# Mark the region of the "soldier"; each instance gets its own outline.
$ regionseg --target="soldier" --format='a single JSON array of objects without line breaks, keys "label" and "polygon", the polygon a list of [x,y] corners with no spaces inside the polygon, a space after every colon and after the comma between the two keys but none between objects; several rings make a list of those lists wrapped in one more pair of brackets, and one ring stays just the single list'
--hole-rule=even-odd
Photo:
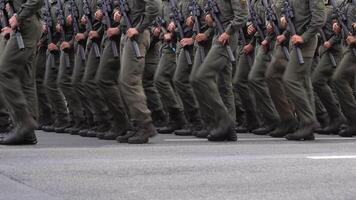
[{"label": "soldier", "polygon": [[[209,141],[226,141],[224,140],[236,141],[237,139],[234,127],[234,119],[230,114],[228,108],[224,103],[220,94],[228,96],[231,95],[233,98],[232,83],[232,55],[228,53],[226,45],[230,44],[231,51],[235,52],[237,48],[238,30],[245,25],[247,17],[247,4],[245,0],[231,0],[227,1],[210,1],[211,8],[215,8],[215,2],[220,11],[219,15],[224,30],[219,30],[220,34],[216,34],[214,37],[213,44],[202,65],[197,74],[197,81],[198,86],[196,91],[200,99],[201,97],[200,105],[203,109],[210,110],[209,114],[214,117],[214,121],[211,123],[213,128],[208,137]],[[230,83],[231,88],[226,87],[223,91],[218,86],[216,80],[218,74],[225,73],[224,77],[228,87]],[[215,9],[205,17],[209,26],[212,26],[215,19],[215,24],[220,22],[212,15],[216,14]]]},{"label": "soldier", "polygon": [[[290,9],[292,9],[294,13],[294,18],[288,22],[290,28],[294,23],[296,30],[296,34],[291,35],[291,43],[294,45],[291,51],[290,59],[283,77],[284,82],[286,85],[287,92],[295,106],[297,114],[300,120],[300,125],[297,131],[286,136],[286,139],[291,140],[314,140],[313,132],[317,125],[315,113],[313,109],[313,105],[311,79],[311,67],[315,50],[317,46],[317,33],[324,24],[325,18],[325,6],[323,0],[290,0]],[[277,37],[277,40],[280,44],[286,40],[286,36],[281,35]],[[286,16],[281,19],[283,25],[286,26],[286,20],[291,16]],[[300,46],[302,53],[302,57],[297,58],[297,51]],[[285,6],[286,15],[290,14],[287,6]],[[303,63],[301,59],[305,60],[303,65]]]},{"label": "soldier", "polygon": [[32,75],[33,61],[35,59],[36,47],[41,35],[40,10],[43,4],[43,1],[37,0],[28,0],[26,1],[11,1],[12,5],[9,6],[18,14],[12,16],[9,20],[9,23],[13,31],[17,31],[21,27],[21,34],[24,44],[19,44],[17,39],[16,34],[12,34],[0,58],[0,83],[1,91],[4,95],[7,104],[12,111],[15,127],[8,133],[1,134],[0,139],[0,144],[10,145],[19,144],[36,144],[37,142],[36,136],[34,131],[37,126],[36,122],[29,106],[32,106],[28,96],[34,96],[34,78]]},{"label": "soldier", "polygon": [[169,121],[167,126],[158,129],[158,132],[162,134],[171,134],[176,130],[181,129],[186,125],[186,121],[183,110],[183,106],[173,85],[173,76],[176,69],[176,49],[175,36],[174,26],[168,24],[170,20],[170,4],[168,0],[163,0],[162,3],[161,17],[163,22],[159,27],[161,31],[160,37],[163,42],[161,49],[161,55],[160,59],[155,75],[154,79],[155,85],[161,97],[162,102],[169,115]]},{"label": "soldier", "polygon": [[[132,144],[139,143],[139,144],[148,142],[150,137],[154,137],[157,133],[152,123],[151,113],[147,106],[146,98],[142,84],[142,76],[144,71],[145,61],[144,57],[150,45],[150,35],[149,26],[158,15],[161,5],[161,0],[149,0],[141,1],[135,0],[133,1],[127,1],[130,11],[127,15],[132,22],[132,27],[127,27],[126,33],[122,35],[121,44],[121,67],[119,77],[121,87],[124,99],[127,103],[130,116],[135,125],[135,130],[129,132],[124,136],[118,138],[121,142],[123,138],[127,138],[128,143]],[[123,18],[120,23],[122,28],[128,25]],[[133,44],[136,40],[139,52],[135,52]]]},{"label": "soldier", "polygon": [[[344,49],[343,56],[338,67],[335,72],[333,76],[333,80],[335,84],[335,90],[338,96],[341,107],[344,114],[347,119],[348,123],[348,127],[340,131],[339,135],[343,137],[351,137],[356,135],[356,102],[355,97],[352,89],[354,86],[355,80],[356,58],[356,51],[354,47],[356,44],[356,39],[355,35],[356,29],[356,4],[352,1],[348,0],[343,11],[339,10],[338,15],[341,11],[346,17],[346,23],[342,31],[345,33],[349,33],[346,37],[346,46]],[[333,26],[334,32],[337,34],[341,34],[341,24],[335,23]],[[350,30],[345,30],[347,28]]]}]

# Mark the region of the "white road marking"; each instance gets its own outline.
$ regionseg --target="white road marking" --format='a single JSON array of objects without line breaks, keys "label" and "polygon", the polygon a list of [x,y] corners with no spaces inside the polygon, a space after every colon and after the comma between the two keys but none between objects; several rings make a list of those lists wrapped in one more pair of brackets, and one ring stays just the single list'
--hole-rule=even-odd
[{"label": "white road marking", "polygon": [[[178,138],[176,139],[164,139],[165,142],[192,142],[207,141],[207,139],[191,138]],[[238,141],[286,141],[286,139],[282,138],[238,138]],[[316,138],[316,140],[356,140],[356,137],[352,138],[351,138],[333,137],[331,138]]]},{"label": "white road marking", "polygon": [[343,155],[341,156],[309,156],[306,158],[310,159],[319,160],[324,160],[339,159],[356,159],[356,155]]}]

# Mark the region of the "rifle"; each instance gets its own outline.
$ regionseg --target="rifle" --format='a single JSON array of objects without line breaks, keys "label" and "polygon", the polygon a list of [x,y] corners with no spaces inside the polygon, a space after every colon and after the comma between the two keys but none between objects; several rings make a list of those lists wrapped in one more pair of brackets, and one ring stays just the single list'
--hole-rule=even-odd
[{"label": "rifle", "polygon": [[[296,35],[296,30],[295,26],[293,22],[294,17],[294,11],[293,11],[289,2],[289,0],[284,0],[284,8],[283,13],[287,19],[289,28],[292,35]],[[300,65],[304,64],[304,60],[303,55],[301,49],[298,45],[294,45],[296,50],[297,56],[297,58]]]},{"label": "rifle", "polygon": [[[338,67],[337,66],[337,65],[334,55],[328,50],[327,49],[327,53],[328,55],[330,60],[333,67],[334,68]],[[323,30],[321,29],[319,32],[322,40],[324,44],[327,40],[328,41],[325,34]]]},{"label": "rifle", "polygon": [[[70,5],[69,10],[71,17],[72,15],[73,22],[73,26],[74,36],[80,32],[80,30],[78,21],[79,15],[79,11],[76,2],[74,0],[70,0],[69,3]],[[80,54],[82,61],[84,61],[86,60],[85,55],[85,50],[84,45],[79,42],[78,41],[78,45],[77,54]]]},{"label": "rifle", "polygon": [[[280,21],[278,18],[271,5],[270,0],[263,0],[262,3],[264,7],[266,10],[266,15],[267,19],[272,26],[276,35],[280,35],[282,34]],[[286,43],[285,43],[281,45],[282,47],[285,58],[288,60],[290,59],[290,56],[289,49]]]},{"label": "rifle", "polygon": [[[111,28],[111,22],[110,13],[112,13],[112,7],[108,1],[110,0],[102,0],[101,4],[100,5],[102,10],[104,14],[105,21],[107,28]],[[113,53],[114,57],[117,58],[119,57],[117,46],[115,41],[111,40],[111,46]]]},{"label": "rifle", "polygon": [[[247,42],[245,36],[245,35],[242,28],[239,29],[239,34],[242,44],[242,46],[246,46]],[[253,66],[254,60],[252,56],[252,54],[250,54],[246,55],[246,56],[249,66]]]},{"label": "rifle", "polygon": [[[83,10],[84,16],[87,20],[87,24],[86,26],[87,32],[89,32],[93,30],[92,18],[91,11],[88,0],[83,0]],[[94,49],[94,51],[96,58],[100,58],[100,50],[97,42],[96,41],[92,41],[92,46]]]},{"label": "rifle", "polygon": [[[211,15],[217,27],[219,35],[223,34],[225,31],[224,27],[223,26],[219,17],[220,11],[218,7],[216,2],[213,0],[208,0],[205,9],[205,11]],[[233,52],[229,44],[226,44],[225,47],[226,49],[231,62],[235,62],[236,60]]]},{"label": "rifle", "polygon": [[249,9],[250,20],[262,39],[263,41],[266,37],[266,36],[263,30],[264,28],[265,30],[264,24],[254,8],[254,4],[255,4],[254,0],[250,0],[249,3],[248,9]]},{"label": "rifle", "polygon": [[[196,1],[197,0],[192,0],[192,1],[189,7],[189,10],[194,21],[194,25],[193,29],[197,35],[198,34],[201,33],[201,24],[200,19],[202,15],[202,11],[200,7]],[[198,43],[198,49],[197,49],[200,53],[199,52],[200,56],[201,62],[203,62],[205,58],[205,49],[202,45]]]},{"label": "rifle", "polygon": [[[172,13],[171,14],[171,19],[173,20],[176,25],[178,29],[180,39],[186,38],[185,37],[183,26],[185,20],[182,14],[179,9],[178,10],[177,4],[175,0],[170,0],[170,8]],[[185,56],[187,60],[188,65],[192,65],[192,60],[189,52],[186,48],[188,47],[183,48],[183,50],[185,54]]]},{"label": "rifle", "polygon": [[[154,24],[156,27],[160,27],[163,33],[166,34],[168,32],[166,28],[167,24],[166,20],[164,20],[161,16],[157,16],[154,22]],[[176,48],[174,47],[172,42],[169,42],[168,44],[170,48],[173,52],[176,52]]]},{"label": "rifle", "polygon": [[[338,21],[339,24],[341,25],[342,29],[343,32],[346,37],[351,34],[351,32],[347,25],[347,16],[346,18],[345,14],[340,8],[335,1],[336,0],[330,0],[331,5],[333,6],[334,12],[336,14]],[[355,57],[356,55],[356,51],[355,47],[351,47],[352,52]]]},{"label": "rifle", "polygon": [[[133,28],[130,18],[129,18],[128,14],[130,11],[130,9],[126,1],[127,0],[118,0],[119,8],[121,14],[124,18],[125,24],[127,27],[128,28]],[[139,59],[144,57],[141,54],[137,41],[132,38],[130,40],[133,46],[133,47],[136,57]]]},{"label": "rifle", "polygon": [[[14,8],[10,1],[0,0],[0,14],[2,17],[2,26],[5,27],[9,27],[8,20],[11,17],[15,15],[16,15]],[[26,49],[25,48],[25,47],[21,33],[19,27],[18,27],[14,29],[15,34],[18,46],[20,50]],[[6,15],[4,11],[6,10],[6,4],[10,5]]]},{"label": "rifle", "polygon": [[[53,42],[53,34],[52,36],[53,23],[51,13],[51,9],[50,4],[48,0],[45,0],[44,3],[45,4],[44,7],[42,14],[43,14],[45,24],[47,31],[47,38],[48,44],[54,43]],[[48,51],[48,49],[47,49],[49,57],[49,58],[53,64],[54,60],[54,57],[53,52]]]},{"label": "rifle", "polygon": [[[61,0],[57,0],[57,22],[60,27],[61,30],[60,35],[60,41],[61,43],[65,41],[66,40],[65,33],[65,22],[63,6]],[[70,67],[70,63],[69,56],[67,52],[63,50],[61,50],[61,54],[63,54],[65,61],[65,63],[66,67]]]}]

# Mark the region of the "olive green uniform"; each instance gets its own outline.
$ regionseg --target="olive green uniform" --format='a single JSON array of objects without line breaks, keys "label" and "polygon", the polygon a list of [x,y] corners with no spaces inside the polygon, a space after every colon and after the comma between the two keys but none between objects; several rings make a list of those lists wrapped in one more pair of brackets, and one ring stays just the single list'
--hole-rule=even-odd
[{"label": "olive green uniform", "polygon": [[[10,121],[9,114],[6,107],[4,98],[1,94],[0,96],[0,127],[9,125]],[[2,36],[0,36],[0,57],[4,50],[5,49],[7,40]]]}]

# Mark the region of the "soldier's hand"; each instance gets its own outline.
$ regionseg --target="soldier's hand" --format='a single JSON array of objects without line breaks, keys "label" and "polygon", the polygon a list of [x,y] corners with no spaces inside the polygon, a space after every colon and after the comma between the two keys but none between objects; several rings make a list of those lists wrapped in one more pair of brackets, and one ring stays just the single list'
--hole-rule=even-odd
[{"label": "soldier's hand", "polygon": [[127,34],[128,38],[132,38],[139,34],[138,30],[135,28],[130,28],[127,30]]},{"label": "soldier's hand", "polygon": [[183,38],[180,42],[181,46],[184,47],[193,45],[194,42],[193,38]]},{"label": "soldier's hand", "polygon": [[194,25],[194,21],[192,16],[190,16],[186,19],[186,23],[185,23],[187,27],[191,28],[192,29]]},{"label": "soldier's hand", "polygon": [[159,27],[155,27],[153,31],[153,36],[155,37],[159,37],[159,36],[161,32],[161,28]]},{"label": "soldier's hand", "polygon": [[271,23],[267,23],[266,29],[267,27],[267,31],[269,34],[273,34],[274,32],[273,25]]},{"label": "soldier's hand", "polygon": [[244,46],[242,51],[243,51],[244,54],[247,55],[252,53],[254,49],[254,46],[252,44],[248,44]]},{"label": "soldier's hand", "polygon": [[99,21],[101,21],[103,18],[103,12],[101,10],[97,10],[94,15],[95,15],[95,19]]},{"label": "soldier's hand", "polygon": [[47,27],[46,25],[42,25],[42,33],[47,33],[48,32]]},{"label": "soldier's hand", "polygon": [[5,27],[1,29],[1,34],[5,39],[9,39],[10,35],[11,34],[13,30],[9,27]]},{"label": "soldier's hand", "polygon": [[214,21],[211,15],[209,14],[205,16],[205,21],[206,23],[209,27],[213,27]]},{"label": "soldier's hand", "polygon": [[117,10],[115,10],[113,19],[114,19],[115,22],[120,23],[122,17],[121,13]]},{"label": "soldier's hand", "polygon": [[71,47],[70,43],[66,42],[68,41],[63,41],[61,45],[60,44],[60,49],[63,50],[69,49]]},{"label": "soldier's hand", "polygon": [[261,43],[262,46],[265,51],[268,51],[269,49],[269,45],[270,45],[269,41],[265,40],[264,39]]},{"label": "soldier's hand", "polygon": [[73,18],[70,14],[69,17],[68,15],[66,19],[66,23],[68,26],[72,26],[73,22]]},{"label": "soldier's hand", "polygon": [[326,41],[326,43],[325,41],[323,45],[324,49],[330,49],[332,46],[330,42],[328,41]]},{"label": "soldier's hand", "polygon": [[253,25],[249,25],[247,29],[247,30],[248,35],[253,35],[256,31],[256,30]]},{"label": "soldier's hand", "polygon": [[353,23],[352,26],[353,29],[356,30],[356,23]]},{"label": "soldier's hand", "polygon": [[356,37],[355,36],[349,35],[346,39],[347,44],[350,46],[355,45],[356,43]]},{"label": "soldier's hand", "polygon": [[48,47],[47,47],[50,52],[54,51],[58,51],[59,49],[57,45],[53,43],[48,44]]},{"label": "soldier's hand", "polygon": [[229,34],[225,32],[226,33],[221,34],[219,38],[218,39],[219,42],[223,45],[227,44],[228,43],[230,39],[230,35]]},{"label": "soldier's hand", "polygon": [[176,26],[174,22],[170,22],[167,28],[168,31],[172,33],[175,32]]},{"label": "soldier's hand", "polygon": [[291,38],[292,43],[295,45],[303,44],[304,42],[304,40],[301,36],[297,35],[293,35]]},{"label": "soldier's hand", "polygon": [[113,28],[108,28],[107,33],[108,38],[112,39],[114,37],[119,35],[120,31],[121,30],[117,27]]},{"label": "soldier's hand", "polygon": [[198,43],[203,42],[208,40],[208,39],[207,35],[203,33],[199,33],[199,35],[198,33],[195,39]]},{"label": "soldier's hand", "polygon": [[12,29],[16,29],[19,25],[18,21],[17,20],[16,15],[13,15],[9,20],[9,24]]},{"label": "soldier's hand", "polygon": [[341,32],[341,28],[338,23],[334,23],[333,26],[333,32],[336,34],[340,34]]},{"label": "soldier's hand", "polygon": [[287,19],[285,18],[287,17],[281,17],[280,20],[282,30],[283,29],[287,29],[288,23]]},{"label": "soldier's hand", "polygon": [[87,26],[88,20],[86,16],[82,16],[81,20],[80,21],[81,24],[85,26],[86,24]]},{"label": "soldier's hand", "polygon": [[164,34],[164,41],[166,42],[170,42],[172,39],[172,34],[171,33],[168,33]]},{"label": "soldier's hand", "polygon": [[93,40],[94,39],[99,37],[99,35],[97,31],[90,31],[88,35],[89,39]]},{"label": "soldier's hand", "polygon": [[59,33],[63,30],[62,29],[61,25],[57,23],[55,29],[56,27],[56,32]]},{"label": "soldier's hand", "polygon": [[280,44],[284,43],[287,39],[288,38],[284,35],[279,35],[278,37],[277,35],[277,39],[276,37],[278,44]]},{"label": "soldier's hand", "polygon": [[75,36],[75,40],[78,42],[85,40],[85,35],[82,33],[77,33]]}]

